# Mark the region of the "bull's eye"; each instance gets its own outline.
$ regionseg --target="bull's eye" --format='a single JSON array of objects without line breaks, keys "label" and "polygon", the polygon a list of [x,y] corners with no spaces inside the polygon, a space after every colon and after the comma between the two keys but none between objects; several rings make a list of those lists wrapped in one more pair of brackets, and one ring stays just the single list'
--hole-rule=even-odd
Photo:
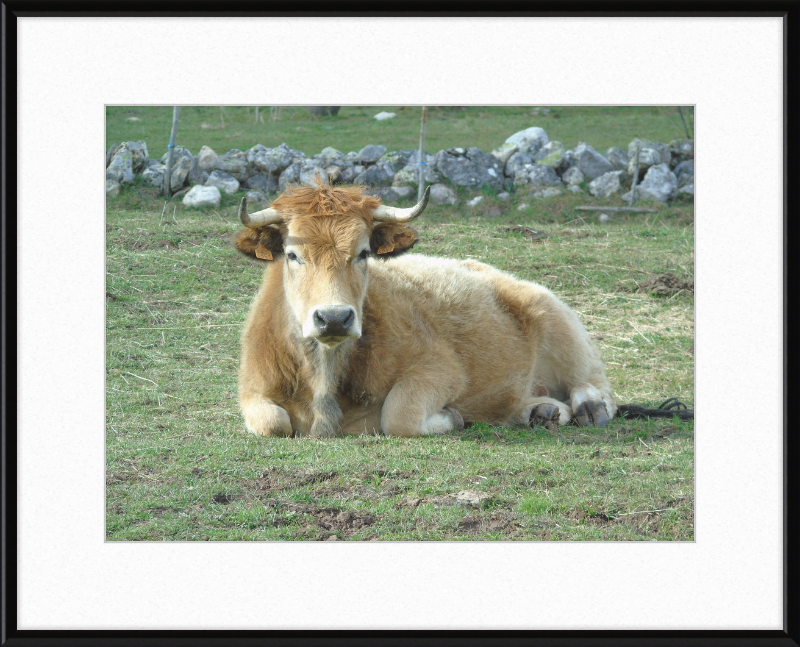
[{"label": "bull's eye", "polygon": [[357,260],[362,261],[366,260],[369,256],[370,253],[368,249],[365,249],[358,255]]},{"label": "bull's eye", "polygon": [[291,251],[287,253],[287,256],[288,260],[300,263],[301,262],[299,258],[295,253]]}]

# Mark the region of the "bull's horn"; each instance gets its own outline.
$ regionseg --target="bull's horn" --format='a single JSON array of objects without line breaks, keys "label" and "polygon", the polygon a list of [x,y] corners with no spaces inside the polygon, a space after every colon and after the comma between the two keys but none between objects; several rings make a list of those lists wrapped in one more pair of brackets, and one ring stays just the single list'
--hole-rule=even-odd
[{"label": "bull's horn", "polygon": [[247,213],[246,198],[242,198],[239,210],[239,216],[243,225],[250,228],[256,228],[271,224],[275,224],[281,222],[282,218],[279,212],[275,209],[269,208],[252,213]]},{"label": "bull's horn", "polygon": [[372,214],[374,221],[385,222],[408,222],[418,217],[423,212],[427,205],[430,194],[430,186],[427,187],[423,196],[419,203],[410,208],[398,208],[382,205],[373,210]]}]

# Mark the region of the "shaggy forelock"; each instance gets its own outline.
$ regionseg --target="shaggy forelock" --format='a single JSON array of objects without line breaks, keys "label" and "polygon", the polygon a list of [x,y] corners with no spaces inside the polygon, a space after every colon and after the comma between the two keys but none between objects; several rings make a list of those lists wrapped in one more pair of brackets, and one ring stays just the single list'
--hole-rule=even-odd
[{"label": "shaggy forelock", "polygon": [[332,268],[344,264],[353,252],[355,244],[362,233],[369,233],[373,224],[372,211],[381,204],[380,200],[365,194],[360,186],[338,187],[319,185],[315,187],[291,187],[272,204],[282,215],[291,232],[286,241],[290,244],[295,241],[303,245],[310,261]]},{"label": "shaggy forelock", "polygon": [[363,220],[368,227],[372,227],[372,211],[382,204],[380,200],[364,193],[363,188],[359,186],[337,187],[319,185],[314,187],[292,186],[271,205],[281,213],[285,222],[289,223],[296,219],[352,215]]}]

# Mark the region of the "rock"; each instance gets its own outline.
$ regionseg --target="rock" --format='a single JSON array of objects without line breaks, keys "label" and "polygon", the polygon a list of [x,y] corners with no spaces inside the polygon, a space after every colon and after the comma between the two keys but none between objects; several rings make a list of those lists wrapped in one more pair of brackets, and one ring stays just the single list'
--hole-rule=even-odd
[{"label": "rock", "polygon": [[218,155],[209,147],[204,145],[200,150],[197,157],[199,167],[204,171],[211,172],[214,168],[214,164]]},{"label": "rock", "polygon": [[619,191],[622,187],[621,180],[621,176],[625,171],[612,171],[596,178],[589,183],[588,187],[589,193],[595,197],[601,198],[605,198]]},{"label": "rock", "polygon": [[216,170],[211,173],[204,186],[214,186],[229,195],[234,193],[239,190],[240,183],[231,175],[219,170]]},{"label": "rock", "polygon": [[459,201],[454,190],[453,189],[442,184],[432,184],[431,189],[430,198],[433,203],[438,204],[442,204],[457,205]]},{"label": "rock", "polygon": [[126,146],[130,152],[132,157],[132,164],[134,173],[138,173],[142,171],[146,162],[149,160],[148,150],[145,141],[129,141],[122,145]]},{"label": "rock", "polygon": [[[273,149],[260,150],[254,154],[251,164],[256,171],[268,174],[280,174],[290,165],[294,162],[295,156],[292,150],[284,143]],[[246,178],[238,178],[235,173],[230,173],[241,180]]]},{"label": "rock", "polygon": [[[173,165],[180,157],[187,157],[193,159],[194,157],[189,150],[185,146],[174,146],[172,159]],[[161,163],[166,165],[169,154],[169,150],[163,154],[161,159]]]},{"label": "rock", "polygon": [[186,184],[190,170],[191,170],[194,163],[194,157],[181,156],[176,159],[173,159],[173,163],[170,182],[170,189],[173,193],[181,188]]},{"label": "rock", "polygon": [[306,170],[315,169],[322,171],[326,165],[324,161],[317,156],[313,156],[303,160],[301,163],[302,170]]},{"label": "rock", "polygon": [[333,165],[339,166],[340,167],[349,165],[352,166],[352,162],[348,162],[342,152],[332,147],[326,147],[319,153],[318,158],[323,166],[327,167]]},{"label": "rock", "polygon": [[627,172],[629,161],[629,157],[627,153],[618,147],[611,147],[607,149],[605,157],[611,164],[614,170],[624,170]]},{"label": "rock", "polygon": [[386,147],[382,145],[367,145],[358,153],[357,160],[359,163],[363,164],[376,163],[386,152]]},{"label": "rock", "polygon": [[166,170],[166,166],[162,164],[158,164],[153,166],[148,167],[141,175],[142,180],[145,185],[160,188],[158,189],[163,189],[164,183],[164,177]]},{"label": "rock", "polygon": [[106,178],[113,180],[120,184],[133,182],[135,177],[134,168],[134,161],[133,154],[126,142],[117,147],[107,168],[106,173]]},{"label": "rock", "polygon": [[518,132],[512,135],[506,140],[505,144],[512,144],[517,146],[520,152],[535,154],[549,141],[547,134],[542,128],[536,127],[532,127]]},{"label": "rock", "polygon": [[432,497],[428,501],[436,506],[449,506],[458,505],[475,508],[479,508],[493,496],[489,493],[473,490],[465,490],[455,493]]},{"label": "rock", "polygon": [[254,190],[247,192],[246,197],[248,208],[254,211],[268,207],[268,200],[264,193]]},{"label": "rock", "polygon": [[276,176],[259,173],[253,175],[242,183],[241,182],[241,187],[245,189],[261,192],[265,194],[274,193],[278,191],[278,179]]},{"label": "rock", "polygon": [[509,143],[508,141],[490,153],[494,156],[505,166],[508,160],[511,156],[519,151],[519,146],[514,143]]},{"label": "rock", "polygon": [[479,203],[483,201],[484,197],[482,196],[477,196],[466,202],[467,206],[474,207],[478,205]]},{"label": "rock", "polygon": [[255,158],[258,153],[265,152],[271,150],[262,144],[256,144],[247,151],[245,155],[248,164],[253,164]]},{"label": "rock", "polygon": [[200,184],[205,184],[209,176],[208,172],[201,169],[197,158],[192,159],[192,165],[187,176],[188,183],[191,185]]},{"label": "rock", "polygon": [[543,146],[536,154],[534,159],[537,163],[554,167],[555,168],[559,167],[563,160],[566,152],[562,143],[557,141],[551,141]]},{"label": "rock", "polygon": [[231,149],[221,157],[239,159],[247,162],[247,153],[242,151],[239,149]]},{"label": "rock", "polygon": [[629,143],[628,152],[629,159],[628,168],[628,174],[633,175],[636,164],[636,155],[637,147],[639,150],[639,176],[641,177],[644,172],[652,166],[662,164],[669,164],[671,156],[667,145],[659,142],[655,142],[644,139],[636,138]]},{"label": "rock", "polygon": [[157,160],[150,158],[146,160],[142,168],[142,172],[148,168],[152,167],[153,166],[161,166],[162,164]]},{"label": "rock", "polygon": [[691,184],[694,184],[694,159],[689,159],[678,164],[673,171],[678,181],[678,188]]},{"label": "rock", "polygon": [[505,165],[504,172],[505,176],[511,178],[515,178],[517,173],[523,169],[526,165],[530,165],[534,163],[534,156],[530,154],[521,152],[516,152],[509,157]]},{"label": "rock", "polygon": [[250,174],[246,160],[235,157],[218,156],[214,162],[212,169],[226,173],[232,176],[240,182],[245,181]]},{"label": "rock", "polygon": [[301,165],[299,162],[293,162],[280,174],[278,184],[278,191],[282,193],[284,192],[289,184],[298,182],[300,177]]},{"label": "rock", "polygon": [[330,183],[327,174],[322,170],[316,167],[301,167],[298,180],[302,185],[314,187],[318,185],[320,182],[324,185],[329,185]]},{"label": "rock", "polygon": [[668,147],[671,157],[669,164],[671,169],[686,161],[694,159],[694,139],[677,139],[669,142]]},{"label": "rock", "polygon": [[590,181],[604,174],[614,170],[610,162],[592,147],[584,143],[580,143],[573,151],[577,166],[585,176]]},{"label": "rock", "polygon": [[583,174],[578,167],[569,167],[564,173],[561,178],[563,182],[570,186],[576,186],[584,182],[585,178]]},{"label": "rock", "polygon": [[599,222],[604,223],[608,222],[610,220],[610,216],[608,214],[602,213],[598,216],[598,218]]},{"label": "rock", "polygon": [[391,187],[380,187],[367,190],[369,194],[380,198],[385,204],[392,205],[404,199],[416,198],[416,191],[411,187]]},{"label": "rock", "polygon": [[[670,170],[667,163],[662,163],[650,167],[647,172],[643,181],[635,189],[637,199],[646,198],[650,198],[665,202],[675,193],[678,183],[676,176]],[[630,201],[631,193],[630,191],[623,196],[623,200]]]},{"label": "rock", "polygon": [[339,182],[344,183],[353,183],[356,176],[356,174],[353,167],[349,167],[347,168],[341,169],[341,173],[340,175]]},{"label": "rock", "polygon": [[498,199],[505,201],[509,200],[511,196],[509,193],[504,191],[504,192],[499,193],[497,196]]},{"label": "rock", "polygon": [[447,151],[440,151],[436,156],[436,170],[453,184],[477,189],[483,186],[487,186],[499,191],[504,188],[503,175],[503,169],[498,159],[476,148],[470,148],[465,150],[463,154],[458,153],[458,149],[451,149]]},{"label": "rock", "polygon": [[116,182],[121,183],[124,176],[124,172],[122,168],[113,166],[109,166],[106,170],[105,175],[106,180],[111,180]]},{"label": "rock", "polygon": [[[419,150],[404,149],[385,153],[380,159],[380,163],[389,168],[395,173],[401,170],[411,162],[415,164],[419,158]],[[426,155],[426,160],[428,156]]]},{"label": "rock", "polygon": [[115,152],[119,148],[120,144],[112,144],[108,150],[106,154],[106,159],[105,163],[107,169]]},{"label": "rock", "polygon": [[530,205],[526,203],[522,203],[518,205],[517,210],[519,211],[523,211],[529,208]]},{"label": "rock", "polygon": [[[418,151],[412,151],[407,164],[395,174],[393,181],[393,185],[398,186],[418,186],[419,170],[418,160],[419,156]],[[423,179],[426,184],[436,184],[440,182],[440,178],[436,170],[436,157],[426,153],[422,164],[423,170]]]},{"label": "rock", "polygon": [[529,165],[525,165],[521,171],[519,171],[515,177],[516,184],[521,185],[544,186],[561,186],[562,182],[553,167],[537,163]]},{"label": "rock", "polygon": [[675,199],[687,199],[692,200],[694,197],[694,183],[693,181],[689,184],[687,184],[678,188],[675,194]]},{"label": "rock", "polygon": [[308,113],[314,116],[318,116],[322,117],[329,116],[334,116],[338,114],[340,107],[338,106],[310,106],[306,108]]},{"label": "rock", "polygon": [[190,189],[183,198],[182,202],[185,206],[197,208],[208,207],[219,207],[221,199],[221,194],[218,188],[214,186],[203,186],[197,185]]},{"label": "rock", "polygon": [[120,193],[121,189],[121,185],[117,182],[108,178],[106,181],[106,198],[112,199],[118,197]]},{"label": "rock", "polygon": [[583,189],[579,186],[577,185],[573,185],[568,187],[568,191],[572,192],[573,193],[585,193]]},{"label": "rock", "polygon": [[396,116],[396,113],[386,112],[380,112],[374,116],[375,121],[376,120],[381,121],[393,118]]},{"label": "rock", "polygon": [[145,169],[149,159],[146,143],[143,141],[128,141],[111,147],[107,153],[106,157],[107,161],[107,169],[115,169],[106,177],[110,176],[115,179],[118,178],[118,182],[128,183],[133,181],[133,176],[141,172]]},{"label": "rock", "polygon": [[533,193],[533,197],[540,198],[548,198],[555,197],[564,193],[560,189],[553,187],[547,187]]},{"label": "rock", "polygon": [[388,187],[392,185],[393,175],[387,171],[385,167],[381,165],[373,165],[366,169],[361,173],[355,177],[355,183],[373,187]]}]

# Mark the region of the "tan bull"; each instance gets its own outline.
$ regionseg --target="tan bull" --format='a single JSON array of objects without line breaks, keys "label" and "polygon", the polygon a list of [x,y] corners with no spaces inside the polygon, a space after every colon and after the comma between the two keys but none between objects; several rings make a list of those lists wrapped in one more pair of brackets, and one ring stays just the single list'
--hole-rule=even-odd
[{"label": "tan bull", "polygon": [[389,208],[357,187],[290,188],[267,209],[249,215],[243,199],[239,214],[245,227],[235,238],[237,249],[266,263],[262,286],[253,303],[243,334],[239,384],[240,404],[248,431],[261,435],[306,435],[327,437],[339,434],[378,433],[399,436],[445,433],[475,420],[498,425],[560,424],[605,425],[617,408],[598,353],[575,313],[543,286],[519,280],[478,261],[459,261],[407,254],[419,238],[407,223],[423,213],[429,192],[417,206],[407,209]]}]

